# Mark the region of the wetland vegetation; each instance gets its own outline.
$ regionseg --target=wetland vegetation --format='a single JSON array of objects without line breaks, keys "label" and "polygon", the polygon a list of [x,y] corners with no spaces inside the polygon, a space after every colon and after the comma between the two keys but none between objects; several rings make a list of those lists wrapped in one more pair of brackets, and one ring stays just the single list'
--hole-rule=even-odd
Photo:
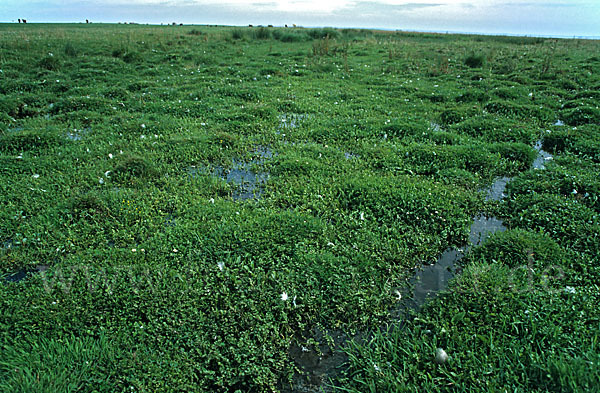
[{"label": "wetland vegetation", "polygon": [[[190,26],[0,24],[0,378],[0,392],[278,392],[282,391],[393,392],[591,392],[600,387],[600,179],[600,43],[596,41],[326,29]],[[442,290],[415,306],[415,277],[445,254],[452,272],[434,277]]]}]

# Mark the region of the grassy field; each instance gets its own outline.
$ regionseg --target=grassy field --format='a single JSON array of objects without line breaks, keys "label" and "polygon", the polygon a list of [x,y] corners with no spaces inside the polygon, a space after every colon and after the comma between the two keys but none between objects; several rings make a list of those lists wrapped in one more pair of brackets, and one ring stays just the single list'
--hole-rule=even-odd
[{"label": "grassy field", "polygon": [[[321,29],[241,28],[190,26],[0,24],[0,275],[0,392],[256,392],[305,391],[374,392],[600,392],[600,50],[599,41]],[[444,249],[466,246],[474,216],[481,213],[499,217],[509,229],[468,250],[451,285],[422,307],[397,317],[416,267],[435,262]],[[325,358],[324,348],[344,352],[345,363],[316,378],[305,371],[294,347]],[[505,199],[486,201],[485,190],[497,177],[510,177]],[[541,169],[531,169],[539,140],[554,157]],[[356,338],[337,345],[333,332]]]}]

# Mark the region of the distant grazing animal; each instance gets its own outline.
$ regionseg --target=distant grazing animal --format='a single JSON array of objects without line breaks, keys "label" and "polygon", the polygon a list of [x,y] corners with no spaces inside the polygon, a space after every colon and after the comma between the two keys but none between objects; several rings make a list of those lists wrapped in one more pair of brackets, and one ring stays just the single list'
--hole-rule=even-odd
[{"label": "distant grazing animal", "polygon": [[24,19],[22,19],[23,24],[24,23],[26,23],[28,22]]},{"label": "distant grazing animal", "polygon": [[249,24],[249,27],[252,28],[254,26],[251,24]]},{"label": "distant grazing animal", "polygon": [[19,17],[18,22],[19,23],[21,23],[21,19]]},{"label": "distant grazing animal", "polygon": [[90,22],[88,21],[90,20],[86,19],[86,24]]}]

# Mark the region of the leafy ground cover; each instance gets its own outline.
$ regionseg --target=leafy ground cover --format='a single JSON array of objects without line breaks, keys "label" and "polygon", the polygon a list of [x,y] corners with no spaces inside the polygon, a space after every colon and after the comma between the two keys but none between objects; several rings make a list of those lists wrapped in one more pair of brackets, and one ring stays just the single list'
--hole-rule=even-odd
[{"label": "leafy ground cover", "polygon": [[[600,385],[598,290],[598,147],[600,67],[597,41],[443,35],[358,30],[116,25],[26,25],[0,25],[0,270],[5,279],[0,288],[0,391],[149,391],[269,392],[293,389],[293,374],[301,371],[288,351],[293,344],[318,352],[322,343],[310,333],[317,329],[361,334],[368,339],[347,342],[348,362],[327,389],[347,391],[591,391]],[[434,262],[442,250],[466,244],[473,216],[482,211],[496,211],[510,228],[471,250],[463,261],[463,272],[446,291],[399,324],[389,313],[418,265]],[[502,203],[485,201],[485,187],[502,176],[514,176]],[[539,139],[556,157],[542,170],[529,169],[537,155],[534,145]],[[437,347],[446,349],[448,361],[434,363]]]}]

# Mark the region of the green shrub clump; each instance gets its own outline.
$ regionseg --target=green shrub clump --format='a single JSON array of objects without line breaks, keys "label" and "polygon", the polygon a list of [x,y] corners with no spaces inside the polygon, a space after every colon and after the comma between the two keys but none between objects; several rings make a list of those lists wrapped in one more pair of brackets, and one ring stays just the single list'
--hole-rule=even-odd
[{"label": "green shrub clump", "polygon": [[468,67],[473,68],[482,68],[485,62],[485,56],[481,54],[476,54],[473,52],[465,58],[464,62]]}]

